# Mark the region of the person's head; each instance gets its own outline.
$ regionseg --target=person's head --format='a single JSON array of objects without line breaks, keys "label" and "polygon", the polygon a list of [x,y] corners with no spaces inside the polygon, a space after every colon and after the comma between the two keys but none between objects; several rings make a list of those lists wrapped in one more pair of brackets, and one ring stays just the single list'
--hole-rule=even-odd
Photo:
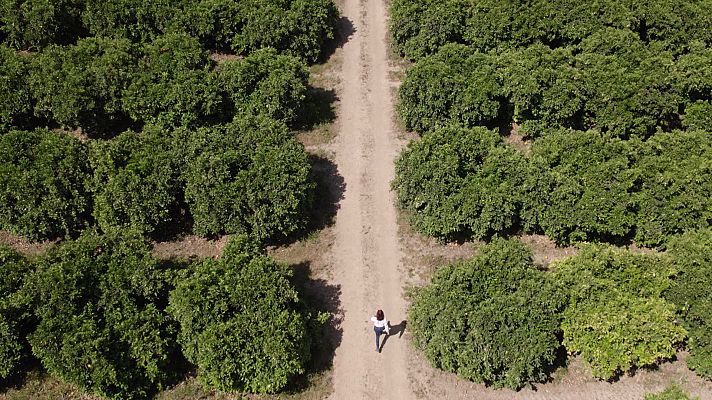
[{"label": "person's head", "polygon": [[377,310],[376,315],[377,320],[381,321],[382,320],[384,319],[384,313],[381,309]]}]

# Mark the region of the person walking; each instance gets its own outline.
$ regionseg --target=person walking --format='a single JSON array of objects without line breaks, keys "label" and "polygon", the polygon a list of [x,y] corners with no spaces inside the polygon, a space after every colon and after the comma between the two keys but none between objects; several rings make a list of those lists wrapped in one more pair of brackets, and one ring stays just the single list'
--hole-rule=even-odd
[{"label": "person walking", "polygon": [[[378,309],[375,316],[371,317],[371,321],[373,322],[374,326],[374,330],[376,338],[376,351],[380,353],[380,335],[384,333],[384,331],[387,336],[389,333],[388,321],[385,319],[383,310]],[[385,344],[385,338],[384,341]]]}]

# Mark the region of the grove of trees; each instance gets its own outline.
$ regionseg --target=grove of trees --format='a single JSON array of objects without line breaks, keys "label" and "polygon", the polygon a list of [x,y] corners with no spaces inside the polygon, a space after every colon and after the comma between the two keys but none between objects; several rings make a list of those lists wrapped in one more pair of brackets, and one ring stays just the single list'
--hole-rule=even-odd
[{"label": "grove of trees", "polygon": [[[399,90],[398,114],[405,128],[421,135],[399,155],[393,187],[399,204],[416,230],[443,240],[494,239],[476,259],[441,268],[427,287],[416,291],[411,317],[416,341],[434,365],[475,381],[516,388],[537,380],[553,366],[551,357],[526,359],[516,374],[496,367],[501,360],[542,351],[540,334],[550,332],[558,338],[546,351],[560,348],[584,358],[597,378],[609,379],[639,367],[672,358],[681,347],[690,351],[688,366],[701,376],[711,379],[709,311],[712,297],[702,289],[710,284],[712,199],[712,1],[536,1],[394,0],[391,5],[391,36],[395,51],[412,63]],[[542,289],[552,285],[563,299],[555,310],[557,326],[543,330],[530,323],[530,336],[511,343],[501,340],[496,333],[482,334],[480,326],[469,321],[467,312],[480,313],[478,304],[500,304],[509,296],[518,296],[538,273]],[[544,234],[559,245],[578,245],[578,255],[550,265],[547,272],[534,271],[522,277],[502,248],[511,247],[495,237],[521,233]],[[490,321],[515,315],[532,315],[549,309],[523,294],[531,303],[512,313],[502,305]],[[430,336],[432,316],[440,311],[452,331]],[[653,250],[644,254],[612,246],[632,243]],[[482,285],[506,284],[511,291],[503,293]],[[483,357],[491,351],[498,351],[496,362]],[[518,346],[529,339],[532,344],[524,349]],[[497,251],[500,258],[488,264]]]},{"label": "grove of trees", "polygon": [[436,272],[430,285],[413,292],[413,303],[409,317],[410,326],[417,346],[423,349],[426,356],[435,366],[476,382],[483,382],[498,387],[520,388],[530,382],[543,380],[549,368],[555,361],[560,344],[557,334],[560,329],[562,311],[566,299],[547,275],[532,265],[530,250],[518,241],[497,239],[481,248],[481,254],[471,260],[443,267]]},{"label": "grove of trees", "polygon": [[685,344],[690,351],[688,366],[701,376],[710,378],[709,320],[712,297],[707,289],[712,282],[710,271],[710,244],[712,229],[688,232],[671,243],[671,250],[665,253],[644,253],[602,244],[580,244],[576,255],[554,262],[546,272],[534,266],[530,249],[517,240],[496,238],[482,247],[474,258],[439,268],[427,286],[413,290],[409,321],[416,345],[435,366],[476,382],[515,389],[546,380],[549,373],[561,363],[561,351],[581,355],[597,378],[610,379],[640,367],[651,366],[674,357],[678,349]]},{"label": "grove of trees", "polygon": [[270,259],[260,250],[258,241],[239,235],[231,237],[220,259],[199,259],[187,264],[166,263],[151,257],[149,245],[140,232],[127,230],[101,234],[87,230],[76,240],[66,240],[39,257],[29,260],[5,247],[0,247],[0,266],[4,272],[0,285],[0,356],[0,380],[20,371],[30,358],[37,358],[48,372],[88,392],[114,399],[145,399],[186,374],[184,357],[197,367],[199,381],[209,388],[267,393],[280,391],[293,379],[304,372],[313,350],[311,339],[328,316],[315,311],[305,304],[290,280],[290,269]]},{"label": "grove of trees", "polygon": [[[39,362],[48,373],[93,394],[116,399],[145,399],[183,378],[193,367],[205,388],[264,393],[279,392],[305,372],[311,356],[314,332],[328,318],[305,304],[291,278],[290,269],[266,257],[262,247],[306,228],[315,194],[315,183],[308,155],[293,133],[311,106],[308,66],[327,54],[339,18],[333,0],[220,0],[190,1],[0,0],[0,229],[34,241],[55,241],[45,253],[28,258],[0,245],[0,382],[15,377]],[[174,238],[176,234],[232,235],[220,259],[167,262],[151,257],[149,241]]]},{"label": "grove of trees", "polygon": [[[304,228],[314,189],[306,154],[290,132],[289,126],[297,123],[308,98],[308,62],[315,61],[334,32],[337,14],[332,0],[179,2],[169,7],[165,2],[133,2],[51,1],[49,6],[33,1],[2,1],[3,16],[0,25],[4,46],[0,46],[0,194],[0,227],[33,240],[76,237],[85,227],[95,225],[105,232],[129,227],[156,238],[187,224],[198,235],[241,233],[254,234],[261,240],[277,239]],[[218,64],[209,57],[209,51],[234,51],[241,56]],[[187,13],[204,21],[198,27],[181,20]],[[235,26],[225,26],[219,21],[240,20],[241,15],[251,16]],[[52,27],[57,22],[78,25],[61,29]]]},{"label": "grove of trees", "polygon": [[[450,204],[443,209],[428,200],[437,194],[423,186],[418,168],[404,168],[394,183],[402,206],[413,213],[414,225],[424,232],[443,238],[462,237],[482,238],[509,230],[511,224],[501,224],[490,232],[452,224],[453,216],[468,213],[471,219],[479,218],[515,221],[515,228],[544,233],[561,244],[589,240],[624,240],[632,238],[647,246],[663,247],[670,238],[689,230],[708,227],[712,221],[712,179],[712,131],[708,125],[712,88],[712,42],[707,28],[711,1],[667,2],[597,2],[569,7],[560,2],[518,2],[506,5],[488,1],[396,1],[392,5],[391,29],[395,47],[404,56],[415,61],[400,88],[398,112],[406,129],[417,131],[426,143],[432,133],[442,137],[439,146],[416,142],[401,157],[400,164],[418,164],[418,158],[432,158],[434,164],[419,169],[426,175],[436,168],[448,169],[449,160],[439,156],[442,146],[461,154],[472,149],[459,136],[471,136],[470,129],[488,128],[505,137],[512,133],[523,138],[527,147],[526,168],[516,167],[521,173],[505,174],[492,171],[490,185],[523,188],[512,193],[512,206],[499,207],[495,217],[486,208],[474,211],[467,196],[460,196],[455,181],[444,181],[437,204]],[[476,164],[457,171],[463,181],[479,181],[487,161],[477,157]],[[425,227],[421,220],[426,217],[435,222]],[[443,129],[450,130],[451,140],[444,139]]]}]

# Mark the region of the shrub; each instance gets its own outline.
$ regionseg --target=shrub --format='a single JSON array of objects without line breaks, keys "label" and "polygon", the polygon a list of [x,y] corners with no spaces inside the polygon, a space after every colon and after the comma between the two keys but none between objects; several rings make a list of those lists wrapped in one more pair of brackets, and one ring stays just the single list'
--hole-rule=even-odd
[{"label": "shrub", "polygon": [[0,245],[0,270],[2,274],[0,278],[0,379],[6,378],[12,375],[24,361],[30,357],[30,352],[25,337],[33,322],[27,308],[18,294],[22,286],[25,276],[32,272],[32,264],[19,254],[5,246]]},{"label": "shrub", "polygon": [[230,124],[211,128],[200,128],[187,140],[189,153],[183,178],[185,182],[185,197],[194,221],[194,233],[201,235],[228,233],[249,233],[260,239],[272,239],[288,235],[304,227],[306,212],[312,201],[314,186],[310,176],[310,167],[304,148],[290,135],[284,124],[262,117],[251,117],[243,116]]},{"label": "shrub", "polygon": [[229,98],[228,115],[232,116],[247,113],[255,115],[261,114],[288,123],[293,121],[306,95],[309,72],[301,60],[295,57],[280,55],[273,49],[267,49],[256,51],[243,59],[232,61],[227,61],[219,65],[217,74],[218,84],[222,92]]},{"label": "shrub", "polygon": [[169,377],[169,367],[175,344],[173,323],[163,309],[168,291],[164,275],[150,256],[148,247],[140,236],[125,233],[101,236],[87,232],[76,241],[68,241],[53,249],[38,262],[38,270],[25,290],[35,298],[35,312],[39,320],[39,325],[29,338],[34,353],[50,373],[87,391],[111,398],[131,399],[146,398],[164,385]]},{"label": "shrub", "polygon": [[577,56],[577,63],[583,74],[583,83],[588,94],[583,112],[589,116],[583,120],[584,126],[609,131],[621,137],[627,137],[631,135],[648,136],[653,134],[657,129],[679,124],[679,109],[685,102],[684,94],[675,89],[678,82],[678,68],[671,53],[662,51],[653,47],[623,45],[621,52],[630,51],[631,55],[619,54],[609,54],[583,53]]},{"label": "shrub", "polygon": [[24,57],[18,55],[11,49],[0,45],[0,133],[12,127],[25,126],[32,112],[31,96],[27,86],[28,73],[28,63]]},{"label": "shrub", "polygon": [[453,45],[444,47],[437,55],[424,59],[408,70],[404,81],[399,90],[398,112],[407,129],[423,133],[446,125],[451,122],[463,124],[468,127],[479,125],[495,125],[501,110],[502,87],[493,77],[497,74],[494,64],[494,56],[472,53],[466,47]]},{"label": "shrub", "polygon": [[521,50],[501,53],[498,63],[496,78],[501,81],[503,95],[508,99],[514,121],[519,122],[539,122],[545,125],[556,126],[580,126],[584,105],[588,94],[582,82],[583,72],[575,66],[573,54],[575,50],[569,47],[553,50],[540,43]]},{"label": "shrub", "polygon": [[284,388],[291,378],[304,372],[305,363],[309,360],[310,337],[307,331],[309,316],[305,314],[297,292],[289,281],[291,274],[290,270],[258,252],[257,247],[243,236],[231,237],[219,260],[206,259],[193,264],[188,275],[179,281],[170,298],[170,311],[180,324],[179,339],[186,357],[198,367],[198,379],[205,387],[226,391],[244,391],[260,393],[273,393]]},{"label": "shrub", "polygon": [[0,312],[0,380],[9,377],[17,368],[23,356],[23,348],[21,340],[17,332],[17,328],[14,321],[9,320]]},{"label": "shrub", "polygon": [[473,3],[460,0],[435,1],[431,0],[395,0],[391,7],[391,27],[396,49],[407,58],[415,59],[435,53],[440,46],[450,42],[466,44],[481,52],[525,47],[539,42],[554,48],[576,44],[590,36],[611,28],[625,30],[636,36],[641,41],[653,44],[659,48],[684,53],[695,40],[707,44],[712,43],[712,34],[706,28],[712,24],[712,2],[691,0],[674,2],[662,0],[639,2],[622,2],[611,0],[572,3],[566,0],[540,1],[513,1],[481,0]]},{"label": "shrub", "polygon": [[315,62],[322,53],[328,40],[334,38],[334,32],[339,16],[339,12],[333,0],[249,0],[244,2],[244,8],[240,14],[246,16],[240,30],[222,34],[230,37],[230,46],[235,53],[242,54],[248,54],[257,49],[267,47],[272,47],[283,53],[300,57],[309,62]]},{"label": "shrub", "polygon": [[393,0],[390,9],[390,32],[397,49],[400,55],[412,60],[421,58],[427,55],[436,53],[439,47],[449,43],[462,43],[467,19],[473,6],[464,0],[437,1],[429,0],[414,1],[410,0]]},{"label": "shrub", "polygon": [[437,368],[456,373],[463,378],[500,387],[519,388],[531,382],[541,381],[554,362],[560,344],[557,337],[563,298],[550,280],[533,266],[529,249],[518,241],[496,239],[491,243],[481,248],[481,254],[470,260],[439,268],[429,285],[414,292],[413,304],[409,313],[409,327],[414,336],[416,346],[424,351],[427,358]]},{"label": "shrub", "polygon": [[595,131],[577,132],[566,130],[555,130],[533,143],[532,150],[532,174],[527,178],[522,211],[522,217],[528,229],[540,228],[551,238],[560,243],[598,239],[618,238],[628,236],[636,222],[635,198],[630,194],[636,187],[639,172],[632,166],[632,155],[637,150],[636,142],[627,142],[614,139]]},{"label": "shrub", "polygon": [[81,22],[80,15],[82,11],[84,0],[0,0],[0,30],[5,42],[14,48],[23,49],[38,49],[50,44],[67,44],[72,43],[85,32]]},{"label": "shrub", "polygon": [[672,286],[666,293],[666,298],[676,304],[684,325],[689,332],[687,346],[690,352],[690,356],[687,361],[688,366],[699,375],[712,380],[712,340],[710,334],[712,330],[712,295],[709,289],[712,284],[712,232],[709,228],[696,231],[691,231],[670,240],[668,246],[669,252],[679,271]]},{"label": "shrub", "polygon": [[686,128],[693,130],[704,130],[712,127],[712,101],[697,101],[687,105],[683,121]]},{"label": "shrub", "polygon": [[468,129],[452,126],[429,133],[421,140],[410,144],[396,162],[396,177],[393,183],[399,206],[411,213],[411,222],[418,230],[430,235],[442,238],[450,238],[461,235],[480,239],[510,229],[517,221],[522,195],[521,189],[526,172],[526,162],[517,152],[504,145],[496,132],[481,128]]},{"label": "shrub", "polygon": [[93,36],[102,37],[119,37],[126,38],[134,42],[149,42],[162,34],[171,30],[172,22],[181,12],[179,5],[184,1],[148,0],[85,0],[85,9],[81,15],[83,23]]},{"label": "shrub", "polygon": [[149,42],[165,34],[185,33],[196,38],[208,49],[223,51],[233,51],[241,55],[247,55],[260,48],[273,47],[281,53],[299,57],[312,63],[321,55],[328,40],[334,38],[334,32],[338,19],[338,10],[333,0],[222,0],[176,1],[152,0],[148,1],[126,0],[115,0],[105,1],[87,0],[86,10],[81,17],[91,33],[98,36],[124,37],[136,42]]},{"label": "shrub", "polygon": [[[712,48],[699,43],[694,43],[694,47],[690,48],[690,53],[682,55],[677,62],[680,79],[678,83],[680,85],[679,89],[689,98],[693,100],[710,100],[712,96]],[[703,130],[709,127],[704,125]]]},{"label": "shrub", "polygon": [[563,316],[562,328],[565,346],[570,353],[579,353],[591,366],[595,377],[607,379],[638,366],[651,365],[662,359],[674,356],[677,345],[685,339],[687,331],[676,323],[674,305],[661,298],[663,292],[670,287],[675,270],[666,256],[637,253],[608,246],[580,245],[579,254],[554,264],[555,278],[563,288],[567,288],[569,301]]},{"label": "shrub", "polygon": [[0,136],[0,227],[34,240],[45,239],[74,234],[86,225],[91,203],[86,184],[90,174],[86,146],[78,140],[67,135],[41,130],[31,132],[13,131]]},{"label": "shrub", "polygon": [[140,133],[126,132],[108,142],[98,142],[93,145],[90,152],[90,160],[94,173],[92,184],[92,190],[94,194],[94,216],[99,226],[106,232],[118,228],[132,228],[143,233],[152,234],[165,229],[171,221],[176,208],[179,189],[177,168],[170,148],[171,144],[167,137],[158,136],[156,131]]},{"label": "shrub", "polygon": [[[655,394],[651,393],[645,395],[645,400],[693,400],[687,393],[683,391],[680,387],[674,385],[669,387],[663,391]],[[696,396],[695,400],[700,400]]]},{"label": "shrub", "polygon": [[636,166],[642,175],[640,188],[636,195],[639,209],[637,219],[636,240],[648,245],[662,245],[670,236],[690,230],[709,227],[712,222],[712,200],[709,195],[712,191],[712,133],[705,131],[696,131],[686,132],[674,131],[669,133],[658,133],[644,144]]},{"label": "shrub", "polygon": [[221,111],[222,101],[207,55],[196,40],[184,34],[170,34],[158,38],[144,47],[144,55],[139,62],[139,71],[133,77],[131,84],[124,92],[122,100],[123,108],[135,121],[162,124],[166,126],[190,126],[216,118]]},{"label": "shrub", "polygon": [[555,127],[560,126],[579,130],[596,129],[624,138],[632,136],[648,137],[660,128],[669,129],[680,124],[679,109],[692,100],[691,80],[705,80],[690,69],[701,64],[676,62],[671,52],[664,52],[614,31],[611,37],[603,36],[611,32],[606,31],[587,38],[580,45],[553,49],[539,43],[526,48],[493,53],[481,53],[462,45],[446,44],[435,54],[421,59],[408,71],[399,92],[399,114],[408,129],[423,133],[453,121],[469,127],[478,125],[497,126],[509,123],[511,118],[518,122],[538,121]]},{"label": "shrub", "polygon": [[76,45],[67,47],[51,46],[33,60],[33,65],[29,83],[35,100],[35,115],[53,120],[64,126],[72,128],[82,127],[85,131],[102,133],[117,128],[113,125],[125,123],[126,115],[122,112],[121,95],[128,86],[136,69],[136,52],[131,43],[123,39],[88,38],[79,41]]}]

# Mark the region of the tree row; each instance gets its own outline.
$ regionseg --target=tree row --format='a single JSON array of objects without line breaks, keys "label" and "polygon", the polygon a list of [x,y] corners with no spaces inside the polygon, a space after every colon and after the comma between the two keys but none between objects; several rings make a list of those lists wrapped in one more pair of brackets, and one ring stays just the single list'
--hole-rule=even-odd
[{"label": "tree row", "polygon": [[481,248],[480,254],[472,259],[439,268],[429,285],[411,292],[413,303],[409,316],[409,325],[417,346],[435,366],[476,382],[515,389],[546,380],[554,369],[565,365],[565,354],[579,354],[590,366],[594,376],[603,379],[613,379],[636,368],[656,365],[674,357],[679,348],[686,347],[690,352],[687,365],[702,377],[712,378],[712,342],[708,339],[712,317],[707,289],[712,282],[712,230],[689,231],[672,242],[667,253],[643,253],[606,245],[580,245],[576,255],[553,263],[546,273],[533,264],[531,251],[523,244],[515,240],[496,239]]},{"label": "tree row", "polygon": [[36,50],[52,44],[67,45],[85,37],[102,37],[125,38],[135,43],[149,42],[164,34],[173,33],[187,34],[199,40],[206,49],[246,55],[260,48],[271,47],[281,52],[299,57],[311,62],[316,61],[323,53],[326,43],[333,38],[334,27],[338,18],[338,10],[332,0],[202,0],[198,1],[124,0],[1,0],[0,5],[0,41],[14,48]]},{"label": "tree row", "polygon": [[195,368],[199,382],[208,389],[262,393],[276,393],[306,371],[314,343],[312,339],[329,316],[306,305],[291,280],[291,270],[264,255],[256,242],[245,236],[232,236],[219,259],[196,260],[190,263],[168,263],[152,258],[147,244],[139,234],[128,231],[103,235],[86,230],[77,241],[67,240],[38,258],[28,259],[0,245],[0,267],[3,272],[0,282],[0,381],[20,373],[39,360],[49,373],[90,393],[113,399],[145,399],[181,379],[191,368]]},{"label": "tree row", "polygon": [[626,36],[631,36],[662,50],[680,54],[685,52],[697,42],[709,46],[712,42],[712,32],[708,29],[712,24],[712,0],[684,0],[672,2],[664,0],[653,0],[642,2],[635,0],[604,0],[592,2],[563,0],[537,0],[531,1],[517,0],[505,2],[494,0],[394,0],[391,9],[390,31],[397,51],[406,58],[414,60],[437,52],[440,47],[448,43],[465,44],[480,52],[494,51],[499,52],[540,43],[552,48],[564,47],[578,44],[586,38],[612,31],[624,31]]}]

